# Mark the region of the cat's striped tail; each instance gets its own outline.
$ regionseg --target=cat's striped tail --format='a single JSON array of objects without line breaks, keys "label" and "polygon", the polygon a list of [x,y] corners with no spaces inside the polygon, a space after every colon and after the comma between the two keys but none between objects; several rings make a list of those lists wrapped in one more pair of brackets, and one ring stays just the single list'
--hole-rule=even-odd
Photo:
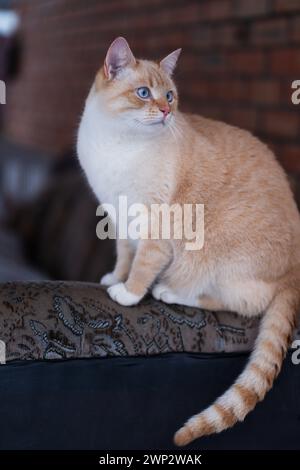
[{"label": "cat's striped tail", "polygon": [[243,421],[246,416],[264,397],[266,393],[271,387],[281,368],[284,357],[286,353],[295,324],[298,309],[300,305],[300,293],[298,283],[300,283],[300,276],[297,276],[297,280],[293,279],[289,286],[286,285],[284,290],[280,291],[271,303],[262,320],[259,333],[252,353],[246,367],[231,387],[209,407],[202,412],[190,418],[182,428],[178,430],[174,437],[175,443],[180,446],[186,445],[196,438],[225,430],[233,426],[236,422]]}]

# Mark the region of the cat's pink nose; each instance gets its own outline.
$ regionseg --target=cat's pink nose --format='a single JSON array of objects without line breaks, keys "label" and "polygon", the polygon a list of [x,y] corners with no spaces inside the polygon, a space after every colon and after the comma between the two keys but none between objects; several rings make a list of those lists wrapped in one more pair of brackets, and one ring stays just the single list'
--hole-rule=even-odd
[{"label": "cat's pink nose", "polygon": [[170,112],[170,110],[169,106],[164,106],[160,108],[160,110],[163,114],[163,115],[165,119]]}]

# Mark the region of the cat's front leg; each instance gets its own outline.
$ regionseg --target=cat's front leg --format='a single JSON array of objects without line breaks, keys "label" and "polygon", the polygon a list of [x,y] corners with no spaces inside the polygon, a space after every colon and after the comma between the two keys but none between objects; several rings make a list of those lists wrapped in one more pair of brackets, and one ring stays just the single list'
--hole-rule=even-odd
[{"label": "cat's front leg", "polygon": [[135,251],[133,247],[128,240],[124,239],[117,239],[117,260],[113,271],[104,275],[100,280],[100,284],[104,286],[111,286],[127,280],[131,267],[132,262],[134,257]]},{"label": "cat's front leg", "polygon": [[172,253],[171,245],[169,242],[160,240],[140,240],[138,244],[138,248],[132,264],[128,279],[125,283],[120,283],[113,286],[109,287],[108,292],[111,298],[120,304],[126,306],[136,305],[144,296],[157,277],[169,263],[171,261]]}]

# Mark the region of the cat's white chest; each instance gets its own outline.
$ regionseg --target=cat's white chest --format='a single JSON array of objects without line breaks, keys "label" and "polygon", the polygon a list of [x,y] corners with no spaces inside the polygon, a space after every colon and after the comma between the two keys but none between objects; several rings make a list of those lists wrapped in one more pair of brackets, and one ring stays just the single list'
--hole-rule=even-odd
[{"label": "cat's white chest", "polygon": [[87,103],[79,129],[77,147],[80,163],[85,172],[89,182],[100,202],[104,203],[117,204],[119,195],[126,195],[130,203],[135,202],[143,202],[144,198],[142,193],[145,187],[145,179],[149,179],[149,169],[145,168],[146,164],[145,155],[145,143],[126,138],[116,128],[108,126],[98,109],[93,102]]}]

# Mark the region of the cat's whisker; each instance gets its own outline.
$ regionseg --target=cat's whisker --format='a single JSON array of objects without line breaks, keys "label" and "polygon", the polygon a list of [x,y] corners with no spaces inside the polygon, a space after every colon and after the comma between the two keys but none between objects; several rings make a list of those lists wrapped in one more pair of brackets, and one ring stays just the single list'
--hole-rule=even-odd
[{"label": "cat's whisker", "polygon": [[184,136],[183,132],[179,125],[177,123],[175,119],[174,118],[171,122],[172,126],[173,124],[173,129],[174,129],[178,136],[178,137],[183,138]]},{"label": "cat's whisker", "polygon": [[177,137],[175,132],[171,124],[168,126],[168,128],[170,131],[170,132],[172,135],[175,141],[177,142]]},{"label": "cat's whisker", "polygon": [[175,140],[177,144],[178,142],[178,138],[182,138],[182,132],[176,124],[175,120],[173,118],[168,125],[168,129],[169,128],[171,133]]}]

